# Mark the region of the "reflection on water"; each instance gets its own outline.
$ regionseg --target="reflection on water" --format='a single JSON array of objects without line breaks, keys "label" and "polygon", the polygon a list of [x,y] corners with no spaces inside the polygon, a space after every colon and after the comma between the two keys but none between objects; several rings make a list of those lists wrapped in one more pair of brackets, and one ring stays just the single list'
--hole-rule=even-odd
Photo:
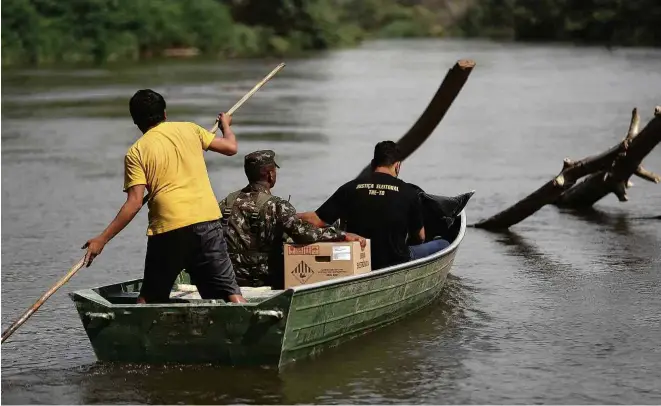
[{"label": "reflection on water", "polygon": [[[589,227],[591,238],[596,246],[600,244],[602,261],[615,269],[627,270],[636,272],[653,264],[661,254],[661,241],[657,232],[651,232],[641,228],[624,209],[620,211],[612,210],[608,212],[597,209],[591,209],[584,211],[563,211],[563,213],[573,216]],[[653,231],[654,222],[648,224]]]},{"label": "reflection on water", "polygon": [[[67,291],[140,277],[144,260],[146,216],[144,211],[105,249],[92,268],[81,271],[2,346],[2,403],[659,403],[661,399],[658,339],[661,335],[661,226],[650,218],[661,205],[661,188],[645,181],[628,190],[630,201],[622,204],[609,195],[591,212],[572,212],[548,206],[503,235],[469,228],[441,300],[410,318],[298,364],[279,375],[273,370],[203,366],[124,366],[97,363]],[[661,50],[514,45],[474,41],[400,40],[369,43],[358,49],[329,52],[307,58],[287,60],[287,67],[237,112],[233,121],[241,153],[231,158],[205,154],[213,187],[218,199],[246,184],[242,156],[255,149],[275,149],[281,167],[274,193],[291,198],[298,211],[315,209],[330,193],[368,164],[375,142],[400,137],[424,110],[448,69],[460,58],[473,58],[478,65],[434,135],[402,165],[401,177],[434,194],[454,195],[476,189],[466,211],[470,222],[487,217],[533,191],[557,172],[565,156],[576,159],[601,151],[623,137],[632,107],[638,107],[644,124],[660,101],[656,83],[661,83]],[[137,88],[152,88],[166,95],[171,120],[192,120],[210,128],[219,110],[229,108],[280,60],[200,61],[163,61],[89,69],[2,70],[2,326],[26,309],[79,258],[81,244],[106,226],[122,203],[122,156],[139,135],[128,114],[128,100]],[[661,155],[655,150],[644,163],[651,170],[661,170]]]},{"label": "reflection on water", "polygon": [[536,245],[524,237],[513,231],[508,231],[497,237],[497,241],[503,243],[509,250],[509,254],[517,258],[521,259],[527,270],[532,273],[539,273],[544,274],[562,272],[575,272],[569,264],[562,263],[550,257],[546,254]]},{"label": "reflection on water", "polygon": [[[301,403],[405,401],[415,397],[419,387],[432,383],[441,376],[447,386],[453,386],[467,374],[458,357],[466,351],[465,344],[473,338],[463,332],[489,319],[471,307],[469,293],[475,290],[462,284],[459,278],[451,275],[442,297],[428,308],[395,326],[390,326],[375,334],[357,338],[353,345],[332,349],[311,360],[305,360],[279,374],[274,368],[239,368],[205,365],[188,366],[180,365],[154,366],[130,364],[126,365],[99,363],[53,371],[30,371],[12,376],[11,380],[3,382],[3,392],[9,392],[9,398],[2,400],[14,402],[13,393],[23,402],[41,402],[48,393],[57,392],[61,403],[204,403],[256,403],[260,404]],[[433,365],[425,362],[428,355],[439,352],[439,345],[446,349],[452,348],[451,356],[438,356]],[[45,380],[49,382],[47,392],[27,390]]]}]

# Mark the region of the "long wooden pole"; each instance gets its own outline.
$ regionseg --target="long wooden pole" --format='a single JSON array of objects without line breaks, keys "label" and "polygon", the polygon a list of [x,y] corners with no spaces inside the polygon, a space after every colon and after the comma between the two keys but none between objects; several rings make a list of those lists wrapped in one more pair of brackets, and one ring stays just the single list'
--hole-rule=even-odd
[{"label": "long wooden pole", "polygon": [[[277,66],[266,76],[258,83],[245,95],[232,107],[226,113],[231,116],[237,110],[251,97],[265,84],[283,68],[285,67],[284,61]],[[219,122],[217,118],[215,123],[210,130],[210,132],[215,134],[219,128]],[[147,194],[143,199],[143,205],[147,203],[151,196],[151,194]]]},{"label": "long wooden pole", "polygon": [[[231,108],[226,112],[230,116],[261,88],[265,84],[276,74],[285,66],[285,63],[281,63],[275,68],[265,77],[258,83]],[[210,132],[216,133],[219,127],[219,122],[217,118],[216,121]]]},{"label": "long wooden pole", "polygon": [[37,302],[33,305],[17,320],[7,329],[2,334],[1,342],[3,343],[10,336],[34,313],[42,306],[45,301],[61,287],[83,267],[85,257],[83,257],[70,269],[66,275],[62,278],[37,300]]}]

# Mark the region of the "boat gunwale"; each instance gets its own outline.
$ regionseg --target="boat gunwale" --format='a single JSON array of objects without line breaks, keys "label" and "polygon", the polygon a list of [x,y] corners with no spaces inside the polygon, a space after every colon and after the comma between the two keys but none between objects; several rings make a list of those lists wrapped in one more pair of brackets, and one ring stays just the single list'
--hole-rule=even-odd
[{"label": "boat gunwale", "polygon": [[454,240],[448,247],[429,256],[415,260],[406,262],[363,274],[351,275],[339,278],[303,285],[295,286],[290,288],[294,293],[317,289],[333,285],[346,283],[379,276],[385,274],[399,271],[424,265],[428,263],[434,262],[446,256],[457,249],[464,237],[466,232],[467,224],[465,209],[460,214],[461,222],[459,232]]},{"label": "boat gunwale", "polygon": [[436,261],[448,255],[457,249],[463,240],[466,232],[467,224],[465,209],[459,214],[461,221],[460,228],[457,236],[449,246],[442,250],[429,256],[412,261],[405,262],[375,271],[371,271],[363,274],[351,275],[329,280],[303,285],[296,286],[281,290],[273,291],[277,293],[261,302],[234,303],[221,301],[217,303],[202,302],[172,303],[117,304],[111,303],[103,303],[94,299],[88,295],[82,295],[83,292],[92,292],[94,296],[98,296],[101,300],[108,301],[95,290],[114,285],[119,285],[141,281],[144,278],[138,278],[109,285],[106,285],[74,291],[69,294],[72,299],[76,296],[82,297],[87,300],[94,301],[98,304],[109,308],[118,309],[188,307],[230,307],[243,308],[247,307],[252,308],[257,307],[264,303],[289,292],[296,293],[309,291],[330,286],[353,282],[380,276],[384,274],[391,273],[415,267]]},{"label": "boat gunwale", "polygon": [[[154,308],[204,307],[239,307],[243,308],[248,307],[256,307],[282,294],[285,294],[288,290],[274,291],[278,293],[260,302],[253,302],[239,303],[225,302],[211,303],[207,301],[202,301],[159,303],[131,303],[119,304],[110,302],[95,290],[114,285],[120,285],[142,281],[143,277],[117,283],[74,291],[69,294],[73,300],[77,297],[92,301],[107,308],[116,309]],[[82,295],[87,292],[91,292],[91,295]],[[222,300],[220,299],[211,299],[214,300]]]}]

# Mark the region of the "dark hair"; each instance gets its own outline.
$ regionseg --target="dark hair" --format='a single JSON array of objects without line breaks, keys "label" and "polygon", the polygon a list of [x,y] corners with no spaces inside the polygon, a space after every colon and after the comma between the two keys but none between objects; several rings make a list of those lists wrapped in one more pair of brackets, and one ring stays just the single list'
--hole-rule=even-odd
[{"label": "dark hair", "polygon": [[267,165],[258,166],[256,165],[244,165],[244,170],[249,182],[253,183],[261,181],[265,179],[269,171],[274,170],[276,165],[272,164],[269,164]]},{"label": "dark hair", "polygon": [[372,160],[371,165],[372,169],[379,167],[386,166],[390,166],[397,162],[401,160],[401,152],[398,146],[395,142],[391,141],[383,141],[376,144],[374,151],[374,157]]},{"label": "dark hair", "polygon": [[166,103],[163,97],[158,93],[150,89],[143,89],[137,91],[130,100],[129,105],[130,113],[135,124],[139,127],[141,131],[145,132],[150,128],[165,120],[165,115]]}]

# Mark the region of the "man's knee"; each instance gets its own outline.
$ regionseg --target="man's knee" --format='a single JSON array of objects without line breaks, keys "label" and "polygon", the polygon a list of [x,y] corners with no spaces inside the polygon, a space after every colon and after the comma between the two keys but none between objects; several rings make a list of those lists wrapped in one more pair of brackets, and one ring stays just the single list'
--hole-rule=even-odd
[{"label": "man's knee", "polygon": [[447,241],[442,239],[437,239],[429,242],[414,246],[410,246],[411,259],[413,260],[423,258],[429,256],[446,248],[451,244]]},{"label": "man's knee", "polygon": [[435,244],[434,248],[434,252],[437,252],[442,250],[450,246],[450,242],[446,240],[442,239],[438,239],[430,242]]}]

